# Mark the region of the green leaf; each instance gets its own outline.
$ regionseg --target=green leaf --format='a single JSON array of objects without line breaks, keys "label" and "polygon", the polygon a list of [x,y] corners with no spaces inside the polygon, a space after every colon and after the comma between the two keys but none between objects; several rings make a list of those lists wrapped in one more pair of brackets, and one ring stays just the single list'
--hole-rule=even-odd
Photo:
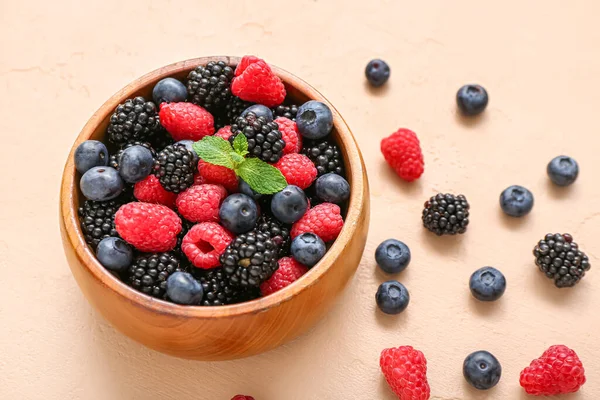
[{"label": "green leaf", "polygon": [[247,154],[248,154],[248,142],[246,136],[243,134],[239,134],[234,138],[233,145],[234,151],[243,157]]},{"label": "green leaf", "polygon": [[241,164],[245,160],[244,156],[233,151],[229,153],[229,154],[231,158],[235,164]]},{"label": "green leaf", "polygon": [[234,162],[229,154],[232,150],[230,143],[222,138],[214,136],[207,136],[192,145],[194,150],[202,160],[211,164],[222,166],[230,169],[234,169]]},{"label": "green leaf", "polygon": [[255,191],[262,194],[274,194],[284,189],[287,185],[286,179],[277,168],[257,158],[248,158],[235,169],[236,174],[240,177]]}]

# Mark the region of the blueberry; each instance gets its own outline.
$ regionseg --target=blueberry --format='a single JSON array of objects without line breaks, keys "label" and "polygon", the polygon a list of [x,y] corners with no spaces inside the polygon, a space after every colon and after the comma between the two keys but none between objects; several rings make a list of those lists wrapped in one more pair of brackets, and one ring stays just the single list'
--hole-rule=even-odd
[{"label": "blueberry", "polygon": [[503,191],[500,196],[500,205],[503,211],[508,215],[514,217],[520,217],[524,216],[530,212],[534,204],[534,198],[531,192],[527,189],[521,186],[513,185]]},{"label": "blueberry", "polygon": [[474,84],[469,84],[461,87],[458,91],[456,97],[458,108],[466,115],[476,115],[484,111],[488,103],[489,98],[486,90],[482,86]]},{"label": "blueberry", "polygon": [[298,110],[296,121],[298,129],[302,136],[308,139],[319,139],[325,137],[331,132],[333,125],[333,116],[331,111],[328,106],[323,103],[313,100],[311,100],[301,105]]},{"label": "blueberry", "polygon": [[463,374],[466,380],[470,385],[479,390],[487,390],[497,385],[501,377],[502,369],[498,359],[490,353],[486,351],[476,351],[467,356],[463,364]]},{"label": "blueberry", "polygon": [[315,188],[317,197],[324,201],[338,204],[348,199],[350,195],[350,186],[346,179],[337,174],[332,173],[328,173],[318,178],[315,183]]},{"label": "blueberry", "polygon": [[241,193],[236,193],[227,197],[220,206],[219,215],[222,225],[230,231],[236,234],[246,233],[255,227],[258,216],[258,209],[254,200],[250,197]]},{"label": "blueberry", "polygon": [[110,270],[117,271],[124,271],[131,265],[133,258],[133,250],[130,245],[120,238],[114,237],[107,237],[102,240],[99,243],[96,250],[97,259],[103,266]]},{"label": "blueberry", "polygon": [[263,195],[253,190],[248,183],[247,183],[242,179],[240,177],[239,181],[238,188],[240,192],[254,199],[255,200],[259,200]]},{"label": "blueberry", "polygon": [[308,200],[303,190],[296,186],[292,185],[288,185],[287,187],[273,196],[271,200],[271,210],[274,216],[280,221],[287,224],[291,224],[299,220],[304,215],[308,208]]},{"label": "blueberry", "polygon": [[186,272],[176,271],[168,277],[166,285],[167,286],[166,291],[168,297],[175,303],[186,305],[196,305],[200,304],[203,297],[203,287],[191,274]]},{"label": "blueberry", "polygon": [[410,250],[406,244],[395,239],[389,239],[382,242],[376,249],[375,256],[376,261],[380,268],[387,273],[398,273],[402,271],[407,267],[411,260],[411,254]]},{"label": "blueberry", "polygon": [[182,140],[175,143],[178,144],[185,146],[186,149],[189,150],[192,154],[194,166],[198,164],[199,160],[199,156],[193,148],[194,141],[192,140]]},{"label": "blueberry", "polygon": [[97,201],[104,201],[111,200],[119,196],[123,190],[124,186],[123,180],[121,178],[118,171],[111,167],[93,167],[82,175],[80,182],[80,188],[83,194],[87,199]]},{"label": "blueberry", "polygon": [[259,104],[255,104],[255,105],[250,106],[243,111],[240,116],[245,117],[248,113],[252,112],[253,113],[258,117],[264,117],[267,121],[268,122],[272,122],[273,120],[273,114],[271,109],[263,105]]},{"label": "blueberry", "polygon": [[367,65],[365,72],[366,77],[368,81],[372,86],[377,87],[381,86],[386,83],[389,78],[390,74],[390,68],[388,64],[384,61],[380,59],[372,59]]},{"label": "blueberry", "polygon": [[404,311],[408,306],[410,299],[409,293],[405,286],[394,280],[390,280],[381,284],[378,289],[376,295],[376,302],[381,311],[387,314],[398,314]]},{"label": "blueberry", "polygon": [[134,145],[124,150],[121,155],[119,161],[119,172],[124,181],[128,183],[136,183],[146,178],[152,171],[154,164],[154,160],[151,151],[146,147],[139,145]]},{"label": "blueberry", "polygon": [[313,233],[303,233],[294,239],[291,244],[291,254],[294,259],[305,266],[310,267],[314,266],[326,253],[326,247],[324,242],[318,236]]},{"label": "blueberry", "polygon": [[102,142],[94,140],[87,140],[79,145],[76,150],[74,155],[76,168],[79,173],[83,174],[93,167],[100,166],[107,166],[109,158],[107,147]]},{"label": "blueberry", "polygon": [[494,301],[500,298],[504,294],[506,287],[506,280],[503,274],[498,270],[492,267],[483,267],[474,272],[471,276],[469,284],[472,295],[477,299],[481,301]]},{"label": "blueberry", "polygon": [[152,94],[153,99],[156,106],[160,106],[161,103],[166,102],[182,102],[186,100],[188,95],[186,87],[183,83],[176,79],[172,78],[164,78],[157,83],[154,88]]},{"label": "blueberry", "polygon": [[559,186],[568,186],[575,182],[578,176],[579,170],[578,164],[573,158],[566,156],[558,156],[551,160],[547,167],[547,173],[553,183]]}]

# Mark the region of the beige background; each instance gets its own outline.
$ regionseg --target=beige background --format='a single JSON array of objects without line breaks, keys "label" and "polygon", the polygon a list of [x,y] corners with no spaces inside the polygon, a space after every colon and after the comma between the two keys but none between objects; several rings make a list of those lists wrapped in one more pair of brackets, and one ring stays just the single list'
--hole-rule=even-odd
[{"label": "beige background", "polygon": [[[324,1],[72,1],[68,2],[0,0],[0,181],[0,399],[70,399],[227,400],[237,393],[253,394],[257,400],[393,399],[379,372],[378,355],[384,347],[411,344],[426,353],[433,399],[527,399],[517,384],[519,371],[551,344],[563,343],[575,348],[584,362],[589,381],[581,392],[567,399],[596,399],[600,393],[599,301],[600,210],[599,157],[600,56],[599,2],[593,1]],[[140,75],[171,62],[204,55],[240,55],[253,53],[306,79],[329,98],[344,116],[361,144],[371,181],[372,224],[363,262],[351,286],[330,315],[310,333],[275,351],[240,361],[207,363],[184,361],[153,352],[116,333],[86,302],[71,276],[62,252],[57,219],[59,182],[64,161],[73,140],[90,115],[113,93]],[[571,232],[592,259],[593,270],[575,290],[557,290],[536,270],[530,250],[547,231]],[[413,262],[398,278],[410,289],[411,303],[406,312],[396,318],[377,313],[374,298],[375,289],[387,277],[376,270],[372,255],[377,244],[390,236],[403,240],[412,248]],[[466,236],[439,239],[421,229],[420,216],[423,200],[439,190],[466,194],[472,205],[472,223]],[[420,182],[405,185],[389,171],[379,152],[379,140],[399,127],[408,127],[420,134],[427,168]],[[468,388],[461,375],[461,363],[469,351],[487,349],[500,358],[504,369],[501,383],[487,395]],[[504,270],[510,286],[497,304],[479,305],[468,294],[468,278],[474,269],[490,264]],[[454,95],[459,86],[472,81],[486,86],[492,99],[484,117],[466,121],[456,114]],[[519,221],[502,216],[498,204],[498,194],[509,184],[523,184],[532,190],[537,201],[531,215]],[[564,152],[580,161],[581,176],[574,187],[562,191],[550,185],[545,174],[546,162]],[[363,71],[367,62],[377,55],[387,60],[393,70],[387,88],[374,93],[365,86]]]}]

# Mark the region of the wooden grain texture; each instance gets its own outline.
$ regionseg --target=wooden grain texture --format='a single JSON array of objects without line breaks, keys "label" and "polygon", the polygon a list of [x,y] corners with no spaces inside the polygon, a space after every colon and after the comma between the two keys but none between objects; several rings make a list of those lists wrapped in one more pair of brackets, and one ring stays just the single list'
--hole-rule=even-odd
[{"label": "wooden grain texture", "polygon": [[222,60],[234,66],[239,59],[231,57],[209,57],[184,61],[161,68],[138,79],[118,92],[96,112],[82,130],[68,157],[63,174],[60,198],[60,223],[64,249],[72,272],[82,291],[93,306],[122,333],[153,349],[179,357],[202,360],[220,360],[244,357],[271,349],[288,341],[309,329],[325,314],[356,271],[366,242],[369,223],[369,195],[368,182],[361,154],[349,128],[338,112],[320,93],[303,81],[289,73],[277,68],[273,68],[284,82],[289,95],[297,104],[312,99],[324,102],[332,109],[334,116],[334,129],[332,134],[338,143],[344,156],[347,173],[352,192],[343,230],[324,258],[303,277],[285,289],[272,295],[243,304],[220,307],[186,307],[158,300],[133,290],[112,275],[100,265],[84,241],[77,217],[77,209],[81,200],[78,189],[79,176],[74,169],[73,153],[78,144],[89,139],[103,139],[110,116],[117,105],[126,99],[139,95],[150,97],[151,89],[157,81],[168,76],[183,78],[194,67],[212,60]]}]

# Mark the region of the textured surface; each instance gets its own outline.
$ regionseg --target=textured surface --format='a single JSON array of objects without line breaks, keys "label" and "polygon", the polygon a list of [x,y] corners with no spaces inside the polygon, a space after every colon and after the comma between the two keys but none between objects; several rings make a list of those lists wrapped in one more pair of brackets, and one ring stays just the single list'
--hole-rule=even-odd
[{"label": "textured surface", "polygon": [[[428,361],[428,375],[433,400],[486,399],[463,382],[461,365],[467,354],[483,348],[495,354],[503,365],[503,379],[487,396],[494,399],[527,400],[518,385],[519,372],[551,344],[566,343],[578,353],[590,377],[581,392],[564,399],[588,399],[600,392],[597,306],[600,301],[599,205],[597,136],[600,126],[596,113],[600,100],[599,33],[596,22],[600,4],[586,0],[568,6],[557,0],[524,3],[512,0],[494,5],[476,1],[381,1],[346,3],[319,0],[272,7],[271,2],[137,1],[107,1],[54,3],[38,1],[0,2],[0,110],[2,197],[0,201],[0,266],[5,284],[0,294],[0,399],[63,399],[225,400],[244,392],[259,400],[394,399],[378,368],[379,354],[382,348],[410,344],[423,351]],[[179,360],[147,350],[114,331],[89,307],[71,276],[60,244],[57,210],[59,182],[66,153],[86,120],[109,96],[135,78],[162,65],[201,55],[255,53],[309,81],[332,101],[350,125],[361,145],[371,179],[372,209],[371,230],[362,265],[348,291],[331,314],[310,333],[277,350],[241,361],[206,363]],[[535,269],[531,249],[547,231],[570,232],[591,258],[592,270],[573,291],[559,291]],[[397,277],[411,292],[411,305],[402,315],[387,317],[377,312],[374,297],[378,285],[387,278],[374,268],[373,254],[380,241],[393,236],[408,243],[413,254],[411,265]],[[470,230],[461,237],[438,238],[421,228],[420,213],[425,199],[437,191],[464,192],[472,205]],[[402,126],[415,130],[421,140],[427,169],[419,181],[408,185],[396,177],[379,154],[379,140]],[[498,303],[483,306],[472,301],[468,288],[469,275],[484,264],[501,268],[508,280],[507,292]],[[482,83],[490,93],[490,104],[480,119],[466,120],[456,114],[454,99],[457,88],[468,82]],[[500,192],[512,183],[525,186],[536,195],[536,206],[524,220],[505,217],[497,204]],[[576,158],[582,170],[576,184],[565,190],[551,187],[544,171],[549,160],[563,152]],[[373,57],[383,57],[392,67],[391,79],[380,92],[367,89],[363,67]],[[286,7],[302,25],[302,40],[290,46],[290,20],[281,16]],[[26,147],[44,166],[16,162]],[[204,18],[207,8],[215,17]]]}]

